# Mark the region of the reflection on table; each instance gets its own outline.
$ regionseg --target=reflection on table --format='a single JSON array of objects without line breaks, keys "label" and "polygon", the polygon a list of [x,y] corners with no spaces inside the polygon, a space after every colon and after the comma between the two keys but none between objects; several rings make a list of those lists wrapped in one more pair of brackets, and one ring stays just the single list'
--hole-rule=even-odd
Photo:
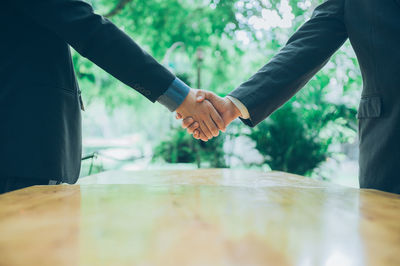
[{"label": "reflection on table", "polygon": [[400,265],[400,196],[376,191],[347,188],[280,172],[264,173],[253,171],[211,170],[184,171],[164,171],[108,172],[81,179],[78,186],[36,186],[0,196],[0,265],[197,265],[324,265],[328,266],[365,265]]}]

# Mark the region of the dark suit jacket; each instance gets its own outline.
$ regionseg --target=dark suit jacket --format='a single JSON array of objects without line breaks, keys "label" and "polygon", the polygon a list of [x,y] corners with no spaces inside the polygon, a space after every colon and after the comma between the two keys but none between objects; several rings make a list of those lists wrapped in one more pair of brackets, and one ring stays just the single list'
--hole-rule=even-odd
[{"label": "dark suit jacket", "polygon": [[0,177],[12,177],[59,180],[63,182],[74,183],[79,176],[81,155],[81,120],[79,96],[80,92],[74,73],[70,52],[69,45],[85,57],[89,59],[123,82],[135,89],[153,102],[164,93],[176,77],[159,64],[118,28],[101,16],[94,14],[90,5],[80,0],[6,0],[1,4],[0,15],[0,49],[1,53],[0,70]]},{"label": "dark suit jacket", "polygon": [[249,80],[230,94],[239,99],[248,109],[252,119],[244,122],[252,127],[260,122],[283,104],[305,85],[314,74],[322,68],[333,53],[349,38],[358,58],[363,78],[363,91],[358,113],[359,123],[360,155],[359,161],[360,167],[359,179],[361,188],[371,188],[400,193],[400,175],[399,171],[400,159],[400,0],[328,0],[316,9],[311,19],[307,22],[291,37],[286,45],[274,58]]}]

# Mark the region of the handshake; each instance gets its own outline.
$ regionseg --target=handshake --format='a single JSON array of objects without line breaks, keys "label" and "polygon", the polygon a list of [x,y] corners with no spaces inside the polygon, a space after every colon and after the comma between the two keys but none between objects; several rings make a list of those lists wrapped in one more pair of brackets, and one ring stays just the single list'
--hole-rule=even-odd
[{"label": "handshake", "polygon": [[232,121],[241,116],[241,112],[231,100],[227,97],[222,98],[211,92],[191,89],[184,101],[176,110],[177,114],[176,119],[183,119],[182,123],[182,127],[187,129],[188,134],[193,134],[193,138],[200,139],[203,141],[207,141],[212,138],[218,136],[220,130],[225,132],[226,128]]}]

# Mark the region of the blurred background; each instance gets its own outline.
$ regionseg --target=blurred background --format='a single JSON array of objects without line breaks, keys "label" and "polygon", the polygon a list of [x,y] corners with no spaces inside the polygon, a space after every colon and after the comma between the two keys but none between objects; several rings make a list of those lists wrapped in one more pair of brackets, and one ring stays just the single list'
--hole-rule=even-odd
[{"label": "blurred background", "polygon": [[[269,118],[253,129],[247,127],[238,120],[233,122],[226,133],[206,143],[193,139],[181,129],[180,124],[166,108],[158,104],[153,104],[134,90],[126,86],[74,51],[73,58],[86,109],[83,115],[84,159],[81,177],[107,170],[226,168],[250,168],[264,171],[279,170],[354,187],[358,186],[358,152],[356,111],[362,87],[362,79],[355,56],[347,41],[323,69],[292,99]],[[101,14],[115,23],[151,54],[190,86],[213,91],[223,97],[245,81],[276,54],[282,48],[289,38],[312,14],[313,9],[323,0],[89,0],[97,13]]]}]

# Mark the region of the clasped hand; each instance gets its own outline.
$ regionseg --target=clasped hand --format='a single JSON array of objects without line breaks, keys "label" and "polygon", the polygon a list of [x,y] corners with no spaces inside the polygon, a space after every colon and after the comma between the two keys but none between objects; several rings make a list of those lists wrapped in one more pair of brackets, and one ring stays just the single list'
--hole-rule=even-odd
[{"label": "clasped hand", "polygon": [[236,106],[226,97],[222,98],[209,91],[195,90],[192,89],[182,104],[177,110],[177,119],[183,119],[182,123],[182,127],[187,129],[188,134],[193,134],[194,138],[206,141],[219,135],[219,130],[225,132],[227,126],[235,119],[240,116],[240,112]]}]

